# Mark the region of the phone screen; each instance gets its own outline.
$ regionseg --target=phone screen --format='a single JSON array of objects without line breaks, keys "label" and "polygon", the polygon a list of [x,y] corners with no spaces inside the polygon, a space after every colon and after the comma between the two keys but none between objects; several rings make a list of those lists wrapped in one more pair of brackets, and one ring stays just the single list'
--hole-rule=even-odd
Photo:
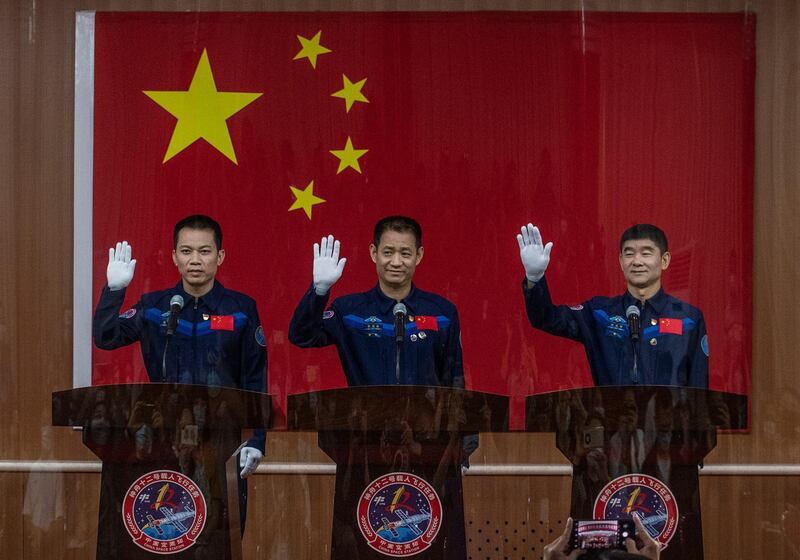
[{"label": "phone screen", "polygon": [[574,520],[570,545],[572,549],[597,549],[624,548],[624,542],[626,538],[634,538],[634,528],[631,520]]}]

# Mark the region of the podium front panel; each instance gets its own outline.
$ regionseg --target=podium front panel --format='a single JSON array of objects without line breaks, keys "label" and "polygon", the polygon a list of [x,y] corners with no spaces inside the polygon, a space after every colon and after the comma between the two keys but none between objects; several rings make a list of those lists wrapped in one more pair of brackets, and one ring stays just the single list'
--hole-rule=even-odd
[{"label": "podium front panel", "polygon": [[241,489],[231,457],[240,445],[243,425],[267,426],[269,418],[269,397],[261,394],[224,388],[173,384],[136,384],[92,387],[55,393],[53,397],[53,424],[81,426],[84,444],[103,461],[98,522],[97,558],[150,559],[159,554],[181,559],[220,558],[241,558],[240,503]]},{"label": "podium front panel", "polygon": [[409,386],[359,387],[290,396],[289,401],[290,430],[317,430],[319,446],[336,464],[336,483],[333,512],[331,558],[336,560],[377,558],[418,555],[431,559],[461,559],[467,556],[463,500],[462,469],[470,452],[478,446],[478,431],[507,430],[507,398],[452,388]]},{"label": "podium front panel", "polygon": [[529,396],[525,405],[528,432],[554,432],[556,446],[572,464],[572,495],[570,513],[574,519],[622,519],[639,516],[650,535],[667,546],[661,557],[665,559],[703,559],[703,548],[698,471],[705,457],[716,445],[718,430],[743,429],[747,424],[747,401],[745,396],[689,388],[650,386],[620,386],[572,390]]}]

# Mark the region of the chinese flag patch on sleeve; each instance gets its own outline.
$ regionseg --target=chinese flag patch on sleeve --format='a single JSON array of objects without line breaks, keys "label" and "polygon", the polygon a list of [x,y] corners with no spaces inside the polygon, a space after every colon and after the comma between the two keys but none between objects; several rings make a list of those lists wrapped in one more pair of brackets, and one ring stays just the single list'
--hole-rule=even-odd
[{"label": "chinese flag patch on sleeve", "polygon": [[418,330],[438,331],[438,324],[436,316],[417,316],[415,320],[416,325]]},{"label": "chinese flag patch on sleeve", "polygon": [[220,316],[212,315],[210,318],[210,330],[219,330],[234,331],[234,317],[231,315]]},{"label": "chinese flag patch on sleeve", "polygon": [[659,321],[659,333],[670,334],[682,335],[683,329],[683,324],[681,319],[669,318],[660,318]]}]

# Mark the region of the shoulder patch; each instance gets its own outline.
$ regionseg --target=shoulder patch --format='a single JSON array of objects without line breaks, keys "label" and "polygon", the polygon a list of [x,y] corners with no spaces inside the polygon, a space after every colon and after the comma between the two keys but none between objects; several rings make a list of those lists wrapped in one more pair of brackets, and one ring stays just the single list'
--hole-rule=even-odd
[{"label": "shoulder patch", "polygon": [[706,333],[701,340],[701,348],[703,352],[708,358],[709,354],[708,337],[708,336]]},{"label": "shoulder patch", "polygon": [[333,317],[334,317],[335,314],[333,310],[332,309],[328,309],[323,312],[322,318],[325,319],[329,319]]},{"label": "shoulder patch", "polygon": [[138,311],[134,308],[130,308],[123,313],[119,315],[119,318],[124,319],[129,319],[135,316],[137,312]]},{"label": "shoulder patch", "polygon": [[254,337],[257,344],[263,347],[266,347],[265,335],[263,329],[263,328],[260,324],[256,329]]},{"label": "shoulder patch", "polygon": [[575,311],[579,311],[583,309],[585,307],[581,304],[577,304],[579,305],[570,306],[570,310],[571,309]]}]

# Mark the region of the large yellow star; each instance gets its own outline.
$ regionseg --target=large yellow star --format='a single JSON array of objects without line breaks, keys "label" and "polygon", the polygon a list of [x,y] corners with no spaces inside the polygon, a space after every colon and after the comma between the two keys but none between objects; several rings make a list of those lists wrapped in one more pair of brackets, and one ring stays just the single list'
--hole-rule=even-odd
[{"label": "large yellow star", "polygon": [[369,103],[368,99],[362,94],[361,90],[367,80],[367,77],[355,83],[352,83],[347,76],[343,74],[343,88],[340,90],[331,94],[331,96],[344,99],[346,103],[346,111],[348,113],[355,101]]},{"label": "large yellow star", "polygon": [[300,51],[294,56],[293,60],[298,60],[304,58],[308,58],[312,68],[316,68],[317,57],[320,55],[332,52],[331,50],[321,45],[320,46],[321,30],[309,40],[297,34],[297,38],[300,42],[302,47]]},{"label": "large yellow star", "polygon": [[188,91],[144,91],[144,93],[169,113],[178,119],[163,161],[164,163],[201,138],[205,140],[234,163],[238,165],[226,120],[259,97],[263,93],[221,92],[217,90],[206,50],[204,49],[197,66]]},{"label": "large yellow star", "polygon": [[293,186],[289,186],[295,198],[294,202],[288,210],[291,211],[301,209],[305,212],[309,220],[312,218],[312,209],[314,205],[326,202],[324,199],[318,197],[313,194],[314,181],[312,180],[304,190],[301,190]]},{"label": "large yellow star", "polygon": [[330,150],[330,153],[340,159],[337,171],[337,175],[347,168],[352,168],[359,173],[361,173],[359,162],[359,158],[369,151],[366,149],[354,149],[351,139],[348,135],[344,149],[340,150]]}]

